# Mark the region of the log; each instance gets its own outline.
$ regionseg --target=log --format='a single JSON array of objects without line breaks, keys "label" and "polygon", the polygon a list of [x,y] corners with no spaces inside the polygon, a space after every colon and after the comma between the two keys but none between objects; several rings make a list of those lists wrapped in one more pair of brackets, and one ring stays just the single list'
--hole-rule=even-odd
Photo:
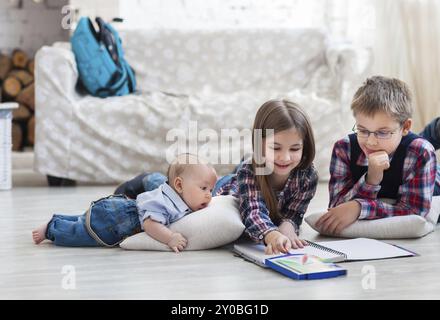
[{"label": "log", "polygon": [[35,142],[35,117],[33,116],[29,119],[27,129],[27,141],[29,144],[29,145],[33,146]]},{"label": "log", "polygon": [[28,72],[29,71],[19,69],[15,69],[10,72],[9,75],[15,76],[18,80],[19,79],[23,87],[25,87],[32,83],[34,80],[34,79],[33,75]]},{"label": "log", "polygon": [[19,106],[18,108],[13,110],[13,118],[14,120],[23,121],[27,121],[32,115],[31,111],[23,104],[19,104]]},{"label": "log", "polygon": [[31,73],[33,76],[34,74],[34,67],[35,63],[34,59],[30,59],[27,65],[27,71]]},{"label": "log", "polygon": [[15,77],[13,76],[9,76],[4,80],[3,85],[3,94],[8,97],[13,98],[17,97],[20,92],[22,88],[21,82]]},{"label": "log", "polygon": [[23,89],[18,95],[15,100],[20,103],[24,104],[30,108],[31,110],[35,110],[35,96],[34,83],[33,83]]},{"label": "log", "polygon": [[29,59],[26,53],[23,51],[19,49],[15,49],[12,54],[12,63],[13,67],[22,69],[26,68]]},{"label": "log", "polygon": [[0,80],[4,81],[3,80],[5,79],[12,68],[12,62],[10,58],[6,55],[0,54]]},{"label": "log", "polygon": [[12,149],[13,151],[17,151],[21,150],[23,142],[23,136],[22,129],[18,123],[13,122],[12,125]]}]

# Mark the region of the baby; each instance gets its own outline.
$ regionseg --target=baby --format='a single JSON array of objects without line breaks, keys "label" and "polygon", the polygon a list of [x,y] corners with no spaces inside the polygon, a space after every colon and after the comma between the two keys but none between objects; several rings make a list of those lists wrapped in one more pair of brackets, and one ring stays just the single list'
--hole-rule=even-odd
[{"label": "baby", "polygon": [[143,230],[149,235],[155,239],[166,244],[175,252],[179,252],[185,248],[187,241],[184,236],[179,233],[174,233],[166,226],[178,220],[187,214],[204,208],[208,205],[212,198],[211,194],[217,180],[217,176],[213,167],[200,163],[199,159],[192,155],[188,154],[184,154],[177,157],[168,170],[168,181],[159,186],[157,189],[139,194],[136,199],[140,222]]},{"label": "baby", "polygon": [[123,195],[112,195],[93,202],[88,210],[82,215],[54,215],[48,223],[39,227],[32,232],[34,242],[38,244],[47,239],[51,240],[55,245],[75,247],[88,246],[101,246],[112,247],[117,245],[127,237],[139,232],[143,229],[148,235],[157,240],[168,245],[174,252],[180,252],[185,248],[187,241],[184,236],[178,233],[173,233],[167,226],[192,212],[206,207],[211,200],[211,192],[215,185],[217,176],[213,167],[200,161],[196,156],[189,154],[181,154],[170,165],[168,171],[168,181],[160,185],[157,189],[139,194],[136,200],[129,199]]}]

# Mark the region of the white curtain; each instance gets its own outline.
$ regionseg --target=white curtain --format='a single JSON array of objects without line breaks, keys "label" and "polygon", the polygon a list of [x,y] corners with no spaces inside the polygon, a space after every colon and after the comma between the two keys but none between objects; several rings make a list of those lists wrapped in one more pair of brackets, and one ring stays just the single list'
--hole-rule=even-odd
[{"label": "white curtain", "polygon": [[413,92],[414,108],[414,128],[417,132],[434,117],[440,115],[440,4],[439,0],[377,0],[375,4],[376,10],[376,29],[374,51],[375,60],[374,67],[374,72],[399,78],[408,83]]}]

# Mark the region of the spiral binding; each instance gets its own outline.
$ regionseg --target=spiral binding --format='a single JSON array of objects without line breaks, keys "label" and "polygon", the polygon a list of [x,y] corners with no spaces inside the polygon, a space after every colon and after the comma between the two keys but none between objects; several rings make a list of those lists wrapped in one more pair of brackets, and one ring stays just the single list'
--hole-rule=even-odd
[{"label": "spiral binding", "polygon": [[308,244],[309,245],[313,247],[321,250],[327,252],[334,254],[343,256],[345,260],[346,258],[347,260],[347,256],[345,253],[329,248],[313,242],[308,240],[305,240]]}]

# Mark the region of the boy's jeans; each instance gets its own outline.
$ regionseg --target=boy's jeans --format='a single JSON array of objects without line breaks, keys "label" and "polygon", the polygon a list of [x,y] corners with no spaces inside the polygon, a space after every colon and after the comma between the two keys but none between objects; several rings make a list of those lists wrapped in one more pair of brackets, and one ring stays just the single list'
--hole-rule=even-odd
[{"label": "boy's jeans", "polygon": [[[440,149],[440,123],[437,123],[440,121],[440,117],[433,119],[419,134],[419,135],[427,140],[432,144],[435,149],[436,150]],[[440,195],[440,166],[438,163],[437,168],[436,181],[434,191],[434,196]]]},{"label": "boy's jeans", "polygon": [[[157,172],[151,173],[144,173],[137,176],[131,180],[127,181],[115,190],[115,194],[124,194],[130,197],[136,198],[137,195],[143,192],[151,191],[155,189],[167,181],[167,177],[161,173]],[[212,192],[212,195],[215,196],[216,192],[236,174],[229,174],[222,177],[217,181],[215,186]]]},{"label": "boy's jeans", "polygon": [[[433,195],[436,196],[440,196],[440,164],[437,164],[436,180],[435,183],[434,191]],[[440,217],[439,218],[440,220]]]},{"label": "boy's jeans", "polygon": [[[125,182],[116,188],[114,194],[122,194],[128,196],[129,198],[136,199],[137,195],[144,192],[150,191],[155,189],[167,181],[167,177],[159,172],[155,172],[151,173],[144,173],[140,174],[132,179]],[[235,168],[233,172],[222,177],[217,181],[215,186],[212,192],[212,196],[215,196],[218,190],[224,185],[234,176],[244,163],[244,157],[241,161]]]},{"label": "boy's jeans", "polygon": [[431,121],[423,130],[423,131],[419,133],[419,135],[427,140],[434,146],[435,150],[436,150],[440,149],[440,133],[439,131],[440,127],[440,123],[438,126],[436,122],[440,121],[440,117],[438,117]]},{"label": "boy's jeans", "polygon": [[[115,245],[125,238],[141,231],[136,204],[134,200],[127,199],[123,196],[110,196],[91,203],[91,226],[96,235],[108,245]],[[101,246],[88,232],[86,226],[86,214],[73,216],[69,215],[54,215],[48,224],[46,234],[46,238],[53,241],[54,244],[59,246],[80,247],[88,247]]]},{"label": "boy's jeans", "polygon": [[118,186],[114,193],[115,194],[122,194],[132,199],[136,199],[137,195],[144,192],[149,191],[156,189],[159,185],[163,184],[167,179],[163,174],[157,172],[153,173],[142,173],[130,180],[129,180]]}]

